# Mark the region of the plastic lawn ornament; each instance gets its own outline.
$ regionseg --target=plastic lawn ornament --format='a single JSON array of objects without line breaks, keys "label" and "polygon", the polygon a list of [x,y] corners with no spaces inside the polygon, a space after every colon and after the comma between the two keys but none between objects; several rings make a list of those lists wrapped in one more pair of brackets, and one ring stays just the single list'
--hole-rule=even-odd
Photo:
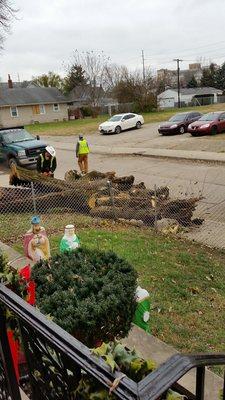
[{"label": "plastic lawn ornament", "polygon": [[135,324],[146,331],[146,332],[150,333],[149,323],[150,313],[150,297],[148,291],[138,286],[136,292],[136,296],[137,306],[133,322]]},{"label": "plastic lawn ornament", "polygon": [[50,247],[46,232],[44,227],[40,226],[40,218],[37,216],[33,216],[31,222],[31,227],[24,236],[24,250],[26,257],[27,257],[33,261],[36,262],[40,261],[42,259],[46,260],[50,258]]},{"label": "plastic lawn ornament", "polygon": [[60,252],[63,253],[69,251],[71,251],[79,247],[80,243],[78,238],[75,233],[74,225],[67,225],[65,228],[65,230],[63,238],[61,239],[60,246]]}]

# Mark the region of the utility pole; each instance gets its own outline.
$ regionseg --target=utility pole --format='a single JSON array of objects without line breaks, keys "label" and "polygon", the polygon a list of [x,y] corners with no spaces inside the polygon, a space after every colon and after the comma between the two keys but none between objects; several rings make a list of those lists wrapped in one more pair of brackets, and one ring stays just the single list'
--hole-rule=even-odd
[{"label": "utility pole", "polygon": [[178,58],[176,59],[174,59],[172,60],[177,62],[177,77],[178,93],[178,108],[182,107],[181,106],[180,97],[180,62],[184,61]]},{"label": "utility pole", "polygon": [[144,50],[142,50],[142,59],[143,73],[143,80],[145,83],[145,77],[146,79],[145,74],[145,61],[144,54]]}]

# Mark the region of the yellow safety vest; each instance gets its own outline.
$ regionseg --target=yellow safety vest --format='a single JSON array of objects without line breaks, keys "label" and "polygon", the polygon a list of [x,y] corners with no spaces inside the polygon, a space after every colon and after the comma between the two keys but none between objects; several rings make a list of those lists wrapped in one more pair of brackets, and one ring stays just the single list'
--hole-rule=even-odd
[{"label": "yellow safety vest", "polygon": [[[44,161],[45,159],[43,155],[44,154],[40,154],[41,162],[41,168],[43,168]],[[51,157],[50,168],[52,168],[53,164],[53,159],[56,157]]]},{"label": "yellow safety vest", "polygon": [[86,139],[82,139],[84,140],[79,140],[79,145],[78,154],[80,155],[84,154],[88,154],[90,152],[89,149]]}]

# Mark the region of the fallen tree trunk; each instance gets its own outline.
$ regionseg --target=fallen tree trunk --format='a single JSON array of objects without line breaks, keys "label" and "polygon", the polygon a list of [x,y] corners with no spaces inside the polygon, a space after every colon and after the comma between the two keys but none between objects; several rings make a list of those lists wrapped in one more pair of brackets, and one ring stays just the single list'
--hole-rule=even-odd
[{"label": "fallen tree trunk", "polygon": [[122,191],[126,191],[130,190],[133,185],[135,177],[132,175],[128,176],[120,177],[113,177],[112,180],[113,186],[114,186],[118,189]]},{"label": "fallen tree trunk", "polygon": [[117,219],[121,218],[129,220],[133,219],[140,220],[141,220],[147,225],[153,226],[156,217],[159,219],[161,218],[159,214],[156,216],[154,210],[148,209],[138,210],[130,208],[116,207],[111,207],[104,206],[100,207],[96,207],[90,210],[90,215],[94,217],[97,217],[107,219]]},{"label": "fallen tree trunk", "polygon": [[[84,213],[89,213],[93,216],[97,217],[118,219],[118,218],[142,220],[146,224],[153,225],[155,220],[162,217],[175,219],[182,225],[187,226],[192,224],[193,213],[197,205],[199,198],[169,200],[169,187],[160,187],[153,190],[146,188],[143,182],[138,185],[134,185],[134,176],[115,177],[115,172],[110,172],[104,173],[96,171],[92,171],[84,176],[78,176],[77,171],[68,171],[67,176],[68,180],[63,180],[47,177],[34,171],[27,170],[20,167],[13,167],[10,176],[10,182],[17,184],[21,181],[23,185],[31,186],[31,182],[33,182],[35,199],[38,212],[47,212],[55,208],[65,208]],[[17,193],[12,197],[10,193],[7,200],[7,194],[0,193],[0,209],[5,210],[10,210],[19,212],[24,209],[28,210],[32,209],[33,200],[31,193],[22,197]]]},{"label": "fallen tree trunk", "polygon": [[189,199],[180,199],[168,201],[160,206],[160,211],[163,217],[166,218],[172,218],[177,220],[180,224],[184,226],[188,226],[192,224],[192,223],[193,212],[195,211],[199,198],[191,198]]},{"label": "fallen tree trunk", "polygon": [[[88,213],[89,209],[87,202],[87,198],[83,194],[75,192],[69,188],[67,191],[59,192],[44,193],[40,194],[35,193],[33,197],[31,190],[5,188],[6,189],[4,197],[0,197],[0,210],[2,213],[9,212],[27,212],[34,211],[35,207],[38,213],[47,213],[55,208],[59,208],[63,209],[65,208],[82,212],[87,211]],[[16,190],[16,193],[12,193],[13,190]]]},{"label": "fallen tree trunk", "polygon": [[113,171],[104,173],[97,171],[94,170],[84,175],[82,175],[76,170],[70,170],[65,173],[65,181],[67,181],[72,182],[81,179],[82,181],[85,180],[90,180],[88,181],[102,179],[106,178],[110,180],[112,180],[115,176],[115,172]]}]

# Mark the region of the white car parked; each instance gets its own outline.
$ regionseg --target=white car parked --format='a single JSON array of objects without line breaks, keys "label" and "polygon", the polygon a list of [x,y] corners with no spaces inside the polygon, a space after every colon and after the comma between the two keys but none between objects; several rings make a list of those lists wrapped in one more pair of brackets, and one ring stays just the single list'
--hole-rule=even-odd
[{"label": "white car parked", "polygon": [[142,115],[140,115],[132,113],[127,113],[123,114],[119,114],[115,115],[112,117],[107,121],[99,125],[99,129],[100,133],[104,134],[105,133],[120,133],[120,132],[128,129],[135,128],[139,129],[144,123],[144,119]]}]

